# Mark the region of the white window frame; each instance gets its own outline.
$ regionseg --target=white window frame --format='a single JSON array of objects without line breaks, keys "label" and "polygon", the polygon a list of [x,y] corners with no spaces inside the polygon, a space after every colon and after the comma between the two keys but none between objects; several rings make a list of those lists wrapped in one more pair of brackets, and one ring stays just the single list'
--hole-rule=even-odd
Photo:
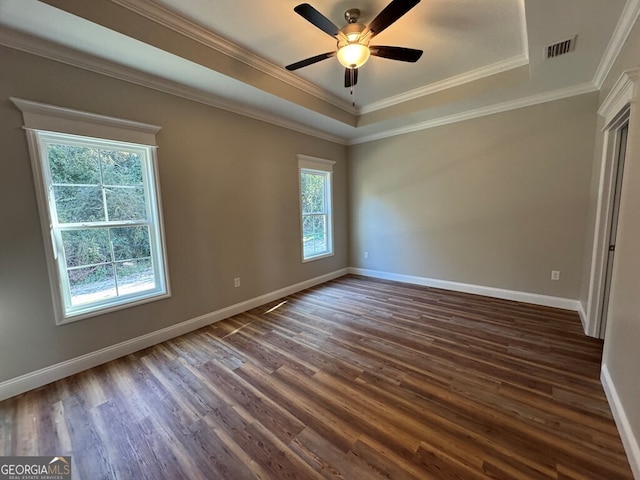
[{"label": "white window frame", "polygon": [[[333,169],[334,161],[327,160],[310,156],[300,154],[297,155],[298,163],[298,178],[299,190],[300,212],[301,254],[302,262],[304,263],[332,256],[334,255],[333,231],[333,214],[332,207],[333,201],[332,197],[333,185]],[[305,257],[304,246],[304,216],[302,204],[302,173],[312,173],[325,175],[325,210],[323,214],[327,216],[327,241],[328,251],[315,255]]]},{"label": "white window frame", "polygon": [[[54,106],[11,97],[12,102],[22,111],[31,160],[43,236],[56,324],[60,325],[169,297],[170,289],[159,186],[155,136],[161,127]],[[143,163],[143,175],[150,236],[151,259],[154,266],[156,288],[80,305],[72,305],[66,272],[67,268],[61,241],[61,231],[53,214],[52,181],[50,177],[46,144],[58,142],[63,143],[74,143],[102,148],[121,148],[139,153]],[[104,227],[115,226],[125,226],[126,222],[121,225],[105,223]]]}]

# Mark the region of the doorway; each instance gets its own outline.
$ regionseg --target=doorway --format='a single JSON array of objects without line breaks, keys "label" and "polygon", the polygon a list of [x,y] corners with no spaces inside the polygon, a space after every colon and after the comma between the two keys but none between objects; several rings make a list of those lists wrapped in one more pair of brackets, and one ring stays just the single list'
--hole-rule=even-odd
[{"label": "doorway", "polygon": [[604,253],[605,263],[604,276],[601,293],[600,311],[598,321],[598,337],[603,339],[605,335],[614,262],[617,230],[625,160],[627,148],[627,142],[629,126],[629,112],[627,109],[616,121],[611,127],[609,131],[614,135],[614,152],[612,178],[612,185],[608,227],[607,240],[605,244],[606,252]]}]

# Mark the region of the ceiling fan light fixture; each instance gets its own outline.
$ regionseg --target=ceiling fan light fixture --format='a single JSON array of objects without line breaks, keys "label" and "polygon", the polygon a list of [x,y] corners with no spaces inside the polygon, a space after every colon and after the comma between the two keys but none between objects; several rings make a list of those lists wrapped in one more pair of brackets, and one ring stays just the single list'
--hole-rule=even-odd
[{"label": "ceiling fan light fixture", "polygon": [[369,58],[370,54],[369,46],[359,43],[349,43],[339,48],[337,53],[337,57],[340,63],[346,68],[359,68],[364,65]]},{"label": "ceiling fan light fixture", "polygon": [[314,64],[337,55],[340,64],[345,67],[344,86],[351,89],[351,95],[358,80],[358,69],[364,65],[371,55],[398,61],[415,63],[421,56],[424,51],[415,49],[402,47],[374,45],[369,49],[370,41],[377,35],[395,22],[420,2],[420,0],[393,0],[366,26],[357,22],[360,17],[360,10],[355,8],[350,9],[345,12],[346,25],[340,28],[311,5],[306,3],[295,6],[294,11],[320,30],[337,40],[337,50],[320,54],[286,66],[287,70],[291,71]]}]

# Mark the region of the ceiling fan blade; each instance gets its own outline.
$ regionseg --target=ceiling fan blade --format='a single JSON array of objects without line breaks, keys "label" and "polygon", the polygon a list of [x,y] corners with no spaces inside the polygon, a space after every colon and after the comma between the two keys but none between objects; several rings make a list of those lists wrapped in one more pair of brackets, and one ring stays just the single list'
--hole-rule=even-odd
[{"label": "ceiling fan blade", "polygon": [[338,34],[340,29],[322,14],[308,3],[304,3],[295,7],[294,11],[318,28],[320,29],[329,35],[334,37]]},{"label": "ceiling fan blade", "polygon": [[356,85],[357,84],[358,76],[358,70],[357,68],[353,69],[349,68],[346,68],[345,71],[344,84],[345,88],[348,88]]},{"label": "ceiling fan blade", "polygon": [[286,66],[285,68],[290,71],[296,70],[300,68],[308,66],[328,58],[330,58],[336,55],[336,52],[328,52],[308,58]]},{"label": "ceiling fan blade", "polygon": [[373,31],[372,36],[377,35],[392,24],[421,1],[419,0],[392,0],[374,19],[367,27],[363,33],[364,35],[369,31]]},{"label": "ceiling fan blade", "polygon": [[402,47],[388,46],[370,46],[370,51],[371,55],[389,59],[407,62],[416,62],[422,55],[424,51],[420,50]]}]

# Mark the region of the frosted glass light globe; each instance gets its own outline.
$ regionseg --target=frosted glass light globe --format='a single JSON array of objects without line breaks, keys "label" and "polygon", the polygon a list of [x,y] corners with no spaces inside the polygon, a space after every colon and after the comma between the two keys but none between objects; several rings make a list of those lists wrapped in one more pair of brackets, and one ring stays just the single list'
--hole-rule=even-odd
[{"label": "frosted glass light globe", "polygon": [[347,68],[358,68],[365,64],[370,55],[369,48],[365,45],[358,43],[350,43],[343,46],[337,51],[337,58],[342,65]]}]

